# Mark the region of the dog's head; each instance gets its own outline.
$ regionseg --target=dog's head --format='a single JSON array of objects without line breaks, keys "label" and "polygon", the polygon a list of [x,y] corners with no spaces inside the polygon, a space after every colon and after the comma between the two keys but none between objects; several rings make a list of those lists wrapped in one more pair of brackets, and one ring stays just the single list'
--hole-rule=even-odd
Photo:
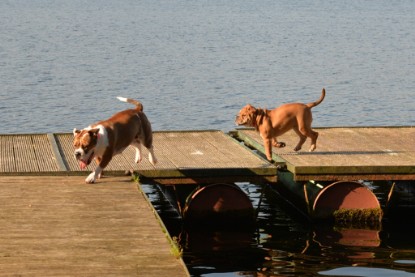
[{"label": "dog's head", "polygon": [[94,150],[97,144],[98,138],[99,128],[93,129],[89,129],[77,130],[76,127],[73,131],[74,136],[73,145],[75,149],[75,157],[79,162],[81,169],[85,169],[91,162],[94,156]]},{"label": "dog's head", "polygon": [[255,114],[257,110],[256,108],[249,104],[248,104],[241,109],[239,113],[236,117],[235,123],[238,125],[250,126],[251,127],[255,125]]}]

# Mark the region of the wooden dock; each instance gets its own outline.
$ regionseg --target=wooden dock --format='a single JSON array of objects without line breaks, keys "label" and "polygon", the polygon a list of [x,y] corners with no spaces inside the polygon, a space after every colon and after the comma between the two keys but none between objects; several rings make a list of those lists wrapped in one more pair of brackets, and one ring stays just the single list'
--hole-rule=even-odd
[{"label": "wooden dock", "polygon": [[270,164],[239,142],[220,131],[190,131],[186,132],[154,132],[155,153],[159,162],[154,166],[149,163],[145,149],[142,163],[134,164],[135,150],[130,147],[112,160],[104,172],[105,176],[93,185],[84,183],[85,178],[95,166],[95,161],[85,171],[81,171],[74,155],[73,134],[30,134],[0,135],[0,243],[0,274],[12,275],[51,276],[67,275],[76,276],[189,276],[188,272],[181,259],[177,259],[171,252],[171,239],[150,204],[130,177],[122,177],[127,169],[140,173],[140,181],[153,181],[159,184],[184,184],[246,181],[257,182],[276,182],[276,167]]},{"label": "wooden dock", "polygon": [[[153,181],[161,185],[230,182],[276,183],[278,174],[277,167],[255,153],[245,145],[263,152],[262,140],[256,130],[245,129],[226,134],[216,131],[154,132],[154,149],[159,162],[155,167],[148,162],[146,151],[143,160],[139,165],[134,163],[135,150],[129,147],[121,154],[116,156],[105,170],[106,176],[93,185],[84,184],[84,179],[96,165],[91,163],[87,171],[81,171],[73,155],[72,134],[30,134],[0,135],[0,242],[0,267],[5,274],[23,275],[130,276],[189,276],[181,260],[171,255],[169,237],[151,206],[136,184],[130,181],[130,177],[122,177],[126,170],[138,171],[141,181]],[[374,127],[370,128],[317,128],[320,134],[316,151],[311,153],[304,151],[296,152],[291,151],[298,140],[294,132],[285,133],[279,140],[286,142],[287,147],[282,149],[273,148],[273,157],[278,165],[286,166],[293,175],[294,181],[311,180],[331,181],[346,180],[415,180],[415,127]]]},{"label": "wooden dock", "polygon": [[84,184],[84,177],[66,176],[39,176],[35,177],[23,176],[0,176],[0,276],[190,276],[183,262],[172,254],[168,236],[156,214],[137,185],[129,177],[103,178],[98,184],[90,185]]},{"label": "wooden dock", "polygon": [[[154,149],[159,162],[154,166],[149,163],[147,151],[144,147],[143,161],[138,165],[134,163],[135,151],[132,147],[127,148],[122,154],[115,156],[103,173],[113,176],[124,175],[126,170],[139,171],[141,181],[155,181],[162,184],[197,183],[205,183],[234,181],[276,182],[276,167],[254,154],[249,149],[222,132],[213,130],[214,131],[192,131],[154,132]],[[67,133],[63,134],[42,134],[0,135],[0,175],[86,175],[96,167],[95,161],[90,164],[85,171],[81,171],[74,156],[73,135]]]},{"label": "wooden dock", "polygon": [[[296,181],[316,180],[321,181],[352,180],[415,180],[415,127],[351,127],[339,128],[315,128],[319,133],[316,152],[307,152],[310,142],[309,138],[304,145],[302,150],[294,153],[293,149],[298,142],[298,138],[294,131],[290,131],[278,138],[284,142],[288,145],[284,148],[273,148],[273,158],[277,164],[286,165],[287,169],[292,172]],[[258,133],[252,129],[243,129],[235,131],[234,136],[243,141],[248,145],[264,153],[263,142]]]},{"label": "wooden dock", "polygon": [[[319,180],[324,181],[347,180],[415,180],[415,127],[335,127],[333,128],[315,128],[320,134],[315,152],[307,152],[309,140],[305,144],[303,150],[296,152],[292,150],[298,140],[294,132],[285,133],[280,139],[288,145],[284,148],[273,148],[273,158],[277,164],[286,165],[288,170],[293,173],[295,180]],[[128,170],[138,171],[143,181],[153,181],[160,184],[212,183],[246,181],[259,183],[264,182],[276,182],[276,167],[257,155],[230,136],[220,131],[163,131],[154,133],[154,149],[159,162],[155,167],[148,162],[145,148],[143,161],[138,165],[134,163],[135,150],[130,147],[114,158],[105,170],[106,174],[113,176],[121,176]],[[0,176],[27,175],[87,175],[95,166],[94,161],[85,171],[81,171],[73,155],[72,134],[42,134],[0,135]],[[250,147],[263,153],[263,141],[254,129],[239,129],[230,134]]]}]

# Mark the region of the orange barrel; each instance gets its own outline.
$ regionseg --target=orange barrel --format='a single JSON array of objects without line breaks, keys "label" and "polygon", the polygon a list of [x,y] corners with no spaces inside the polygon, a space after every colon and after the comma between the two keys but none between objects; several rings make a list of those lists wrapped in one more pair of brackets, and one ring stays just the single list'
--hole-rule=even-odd
[{"label": "orange barrel", "polygon": [[277,189],[287,192],[283,194],[289,198],[288,200],[298,207],[302,207],[312,219],[334,219],[342,223],[351,224],[355,222],[368,223],[368,224],[379,223],[382,218],[383,214],[378,200],[374,193],[363,184],[353,181],[321,182],[310,181],[302,182],[294,181],[293,174],[287,171],[278,171],[278,180]]},{"label": "orange barrel", "polygon": [[231,225],[240,223],[245,224],[251,224],[254,220],[254,211],[253,206],[247,194],[240,189],[236,184],[221,184],[212,184],[197,188],[190,194],[186,201],[183,211],[183,219],[187,222],[196,222],[210,224],[216,223],[219,224],[229,224]]}]

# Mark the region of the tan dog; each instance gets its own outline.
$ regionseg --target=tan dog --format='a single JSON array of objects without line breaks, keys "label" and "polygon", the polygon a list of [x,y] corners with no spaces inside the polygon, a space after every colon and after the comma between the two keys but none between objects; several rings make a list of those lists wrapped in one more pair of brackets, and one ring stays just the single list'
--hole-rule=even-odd
[{"label": "tan dog", "polygon": [[235,120],[237,125],[243,125],[253,127],[258,131],[263,139],[267,159],[271,161],[272,157],[271,151],[273,146],[281,148],[285,146],[285,142],[278,142],[277,137],[292,129],[296,132],[300,139],[293,151],[299,151],[308,137],[311,139],[311,146],[309,151],[314,151],[316,148],[316,144],[318,136],[318,132],[313,131],[311,127],[312,121],[312,116],[311,109],[321,103],[325,96],[325,90],[323,87],[320,99],[315,102],[306,104],[300,103],[288,103],[269,111],[265,109],[257,109],[249,104],[242,108]]},{"label": "tan dog", "polygon": [[151,125],[143,111],[143,107],[141,103],[135,100],[121,97],[116,97],[121,101],[133,104],[137,107],[117,113],[110,118],[92,125],[82,130],[73,129],[74,139],[73,144],[75,148],[75,157],[79,162],[81,169],[85,169],[91,162],[94,157],[98,164],[97,168],[86,178],[85,183],[94,183],[96,179],[100,178],[103,170],[111,160],[113,156],[120,153],[130,145],[136,148],[135,162],[138,163],[142,160],[141,151],[141,145],[144,145],[149,151],[149,161],[154,165],[157,161],[153,151],[153,138]]}]

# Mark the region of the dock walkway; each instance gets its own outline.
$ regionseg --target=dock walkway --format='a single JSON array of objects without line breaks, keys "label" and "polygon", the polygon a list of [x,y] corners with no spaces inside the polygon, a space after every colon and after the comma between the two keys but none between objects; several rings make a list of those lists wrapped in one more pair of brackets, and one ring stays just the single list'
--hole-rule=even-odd
[{"label": "dock walkway", "polygon": [[95,184],[84,184],[84,178],[96,167],[95,160],[85,171],[81,171],[74,156],[73,135],[69,133],[61,134],[24,134],[0,135],[0,275],[7,274],[41,276],[188,276],[188,272],[181,259],[176,259],[170,252],[169,235],[156,216],[152,207],[135,183],[131,182],[130,177],[122,177],[127,169],[140,173],[140,182],[153,181],[159,184],[184,184],[246,181],[257,182],[272,182],[276,180],[276,167],[259,157],[242,144],[220,131],[175,131],[171,132],[154,132],[154,149],[159,162],[154,167],[148,160],[147,150],[143,149],[143,162],[134,164],[135,150],[131,146],[121,154],[114,157],[104,172],[104,177]]},{"label": "dock walkway", "polygon": [[[279,137],[279,141],[285,142],[287,146],[283,148],[273,148],[273,158],[277,163],[286,165],[288,170],[293,173],[295,180],[300,181],[314,180],[325,181],[350,180],[415,180],[415,127],[334,127],[332,128],[315,128],[319,133],[317,148],[314,152],[308,152],[310,138],[306,141],[301,151],[297,152],[292,151],[298,141],[298,136],[292,131],[286,133]],[[254,129],[242,129],[236,131],[234,136],[243,141],[248,145],[264,153],[263,140]]]},{"label": "dock walkway", "polygon": [[[276,180],[276,167],[272,165],[226,134],[220,131],[213,130],[211,131],[182,131],[154,132],[154,150],[159,162],[154,166],[149,163],[147,150],[143,147],[143,161],[138,165],[134,163],[135,151],[134,147],[128,147],[122,154],[116,155],[105,169],[103,173],[113,176],[124,175],[126,170],[139,171],[141,181],[155,181],[162,184],[197,183],[207,183],[233,181],[272,182]],[[74,156],[73,135],[65,132],[65,134],[34,134],[0,135],[0,175],[86,175],[96,167],[95,160],[90,165],[82,172]]]},{"label": "dock walkway", "polygon": [[172,254],[167,234],[162,232],[162,227],[153,210],[136,184],[126,177],[104,178],[98,183],[93,185],[85,185],[84,177],[66,176],[42,176],[32,177],[0,176],[0,276],[189,276],[183,261]]}]

